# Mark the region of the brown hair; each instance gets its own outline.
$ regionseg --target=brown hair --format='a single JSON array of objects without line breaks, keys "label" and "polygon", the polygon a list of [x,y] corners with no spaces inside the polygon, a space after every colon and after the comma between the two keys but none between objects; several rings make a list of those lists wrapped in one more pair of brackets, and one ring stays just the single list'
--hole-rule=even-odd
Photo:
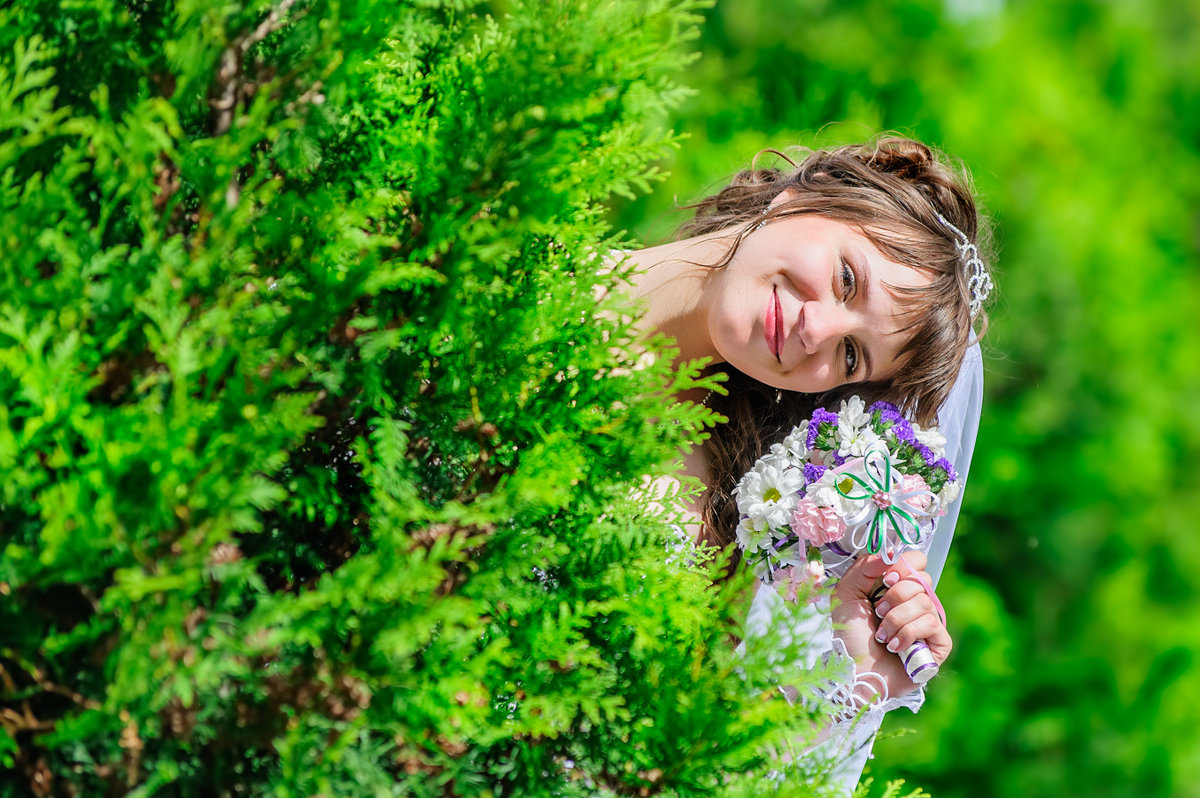
[{"label": "brown hair", "polygon": [[[930,275],[932,282],[919,288],[888,287],[904,301],[902,332],[909,336],[898,357],[904,365],[889,379],[845,385],[820,395],[782,392],[753,380],[726,365],[716,366],[727,374],[727,396],[711,395],[708,404],[730,420],[715,428],[705,447],[710,482],[701,502],[705,542],[723,548],[732,542],[738,519],[730,491],[763,451],[820,406],[830,405],[854,393],[866,400],[889,399],[922,423],[931,423],[950,391],[974,334],[982,335],[987,317],[970,318],[968,283],[954,233],[938,217],[945,219],[977,246],[984,261],[990,261],[990,227],[978,211],[968,177],[927,146],[915,140],[891,137],[872,143],[816,151],[800,149],[797,161],[778,151],[766,151],[781,158],[789,168],[756,168],[757,160],[719,192],[692,205],[696,216],[680,228],[680,238],[739,227],[726,256],[712,267],[722,268],[730,262],[742,240],[759,224],[810,213],[849,224],[862,232],[888,259]],[[770,208],[771,201],[786,189],[794,189],[792,197]]]}]

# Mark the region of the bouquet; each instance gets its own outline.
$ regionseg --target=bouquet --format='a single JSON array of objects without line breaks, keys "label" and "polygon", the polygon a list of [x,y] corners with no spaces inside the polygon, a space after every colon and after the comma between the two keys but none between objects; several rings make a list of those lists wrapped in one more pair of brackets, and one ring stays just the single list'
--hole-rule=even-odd
[{"label": "bouquet", "polygon": [[[894,563],[906,549],[927,550],[937,519],[961,492],[953,465],[944,456],[945,439],[935,427],[924,428],[904,417],[894,405],[879,401],[867,407],[858,396],[843,401],[835,414],[821,408],[762,456],[735,488],[740,517],[736,534],[740,548],[760,579],[778,589],[785,599],[795,600],[800,585],[840,577],[863,553],[880,554],[887,563]],[[899,654],[912,681],[920,685],[936,674],[938,667],[924,642],[918,641]]]}]

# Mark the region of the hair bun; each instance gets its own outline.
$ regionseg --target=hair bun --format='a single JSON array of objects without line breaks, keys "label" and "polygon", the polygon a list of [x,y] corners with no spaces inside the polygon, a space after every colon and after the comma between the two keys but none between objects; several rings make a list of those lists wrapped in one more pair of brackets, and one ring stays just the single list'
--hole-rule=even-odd
[{"label": "hair bun", "polygon": [[878,141],[874,147],[865,151],[863,161],[878,172],[889,173],[906,180],[915,181],[926,177],[931,169],[936,167],[937,161],[932,150],[922,143],[911,139],[899,138],[888,138]]},{"label": "hair bun", "polygon": [[856,155],[862,163],[876,173],[900,180],[920,193],[931,205],[934,210],[966,234],[973,242],[977,234],[977,213],[967,177],[959,175],[941,159],[933,149],[918,141],[899,137],[890,137],[879,140],[875,145],[864,145]]}]

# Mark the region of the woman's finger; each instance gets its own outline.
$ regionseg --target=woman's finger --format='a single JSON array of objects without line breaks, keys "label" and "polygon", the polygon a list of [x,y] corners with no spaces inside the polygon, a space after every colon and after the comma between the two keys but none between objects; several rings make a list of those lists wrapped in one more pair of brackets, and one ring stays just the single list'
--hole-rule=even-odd
[{"label": "woman's finger", "polygon": [[842,601],[861,599],[867,599],[874,590],[878,582],[888,570],[888,566],[879,555],[868,555],[857,560],[839,580],[836,591]]},{"label": "woman's finger", "polygon": [[[931,598],[939,616],[945,622],[945,614],[940,602],[935,593],[932,580],[926,572],[915,566],[925,566],[925,556],[919,552],[905,552],[902,556],[902,561],[898,560],[882,577],[883,588],[891,588],[909,581],[919,585],[923,591]],[[882,590],[877,590],[873,596],[873,600],[877,602],[883,599]],[[896,601],[888,601],[894,605]],[[909,560],[913,561],[910,568]]]},{"label": "woman's finger", "polygon": [[954,644],[948,631],[934,616],[922,615],[915,620],[902,626],[888,642],[885,647],[898,653],[902,653],[918,640],[923,640],[929,648],[936,662],[942,664],[948,657]]},{"label": "woman's finger", "polygon": [[[910,576],[912,571],[923,571],[927,564],[927,559],[925,554],[919,551],[914,550],[903,552],[899,557],[896,562],[889,566],[888,571],[895,572],[900,579]],[[905,562],[900,562],[901,558]]]},{"label": "woman's finger", "polygon": [[885,644],[892,639],[900,628],[924,615],[928,615],[938,621],[938,618],[932,602],[926,594],[922,593],[892,607],[883,613],[875,634],[876,640]]},{"label": "woman's finger", "polygon": [[877,615],[882,618],[891,607],[897,606],[919,595],[927,595],[927,591],[921,583],[915,580],[909,579],[899,581],[876,598],[875,605]]}]

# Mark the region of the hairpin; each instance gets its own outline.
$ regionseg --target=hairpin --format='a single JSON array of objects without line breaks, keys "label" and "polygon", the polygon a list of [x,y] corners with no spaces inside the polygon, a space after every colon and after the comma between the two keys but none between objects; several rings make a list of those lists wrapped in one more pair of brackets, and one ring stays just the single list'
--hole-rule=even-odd
[{"label": "hairpin", "polygon": [[937,219],[955,235],[958,253],[968,280],[969,304],[970,316],[973,318],[977,316],[993,288],[993,281],[982,260],[975,244],[971,243],[965,234],[938,212]]}]

